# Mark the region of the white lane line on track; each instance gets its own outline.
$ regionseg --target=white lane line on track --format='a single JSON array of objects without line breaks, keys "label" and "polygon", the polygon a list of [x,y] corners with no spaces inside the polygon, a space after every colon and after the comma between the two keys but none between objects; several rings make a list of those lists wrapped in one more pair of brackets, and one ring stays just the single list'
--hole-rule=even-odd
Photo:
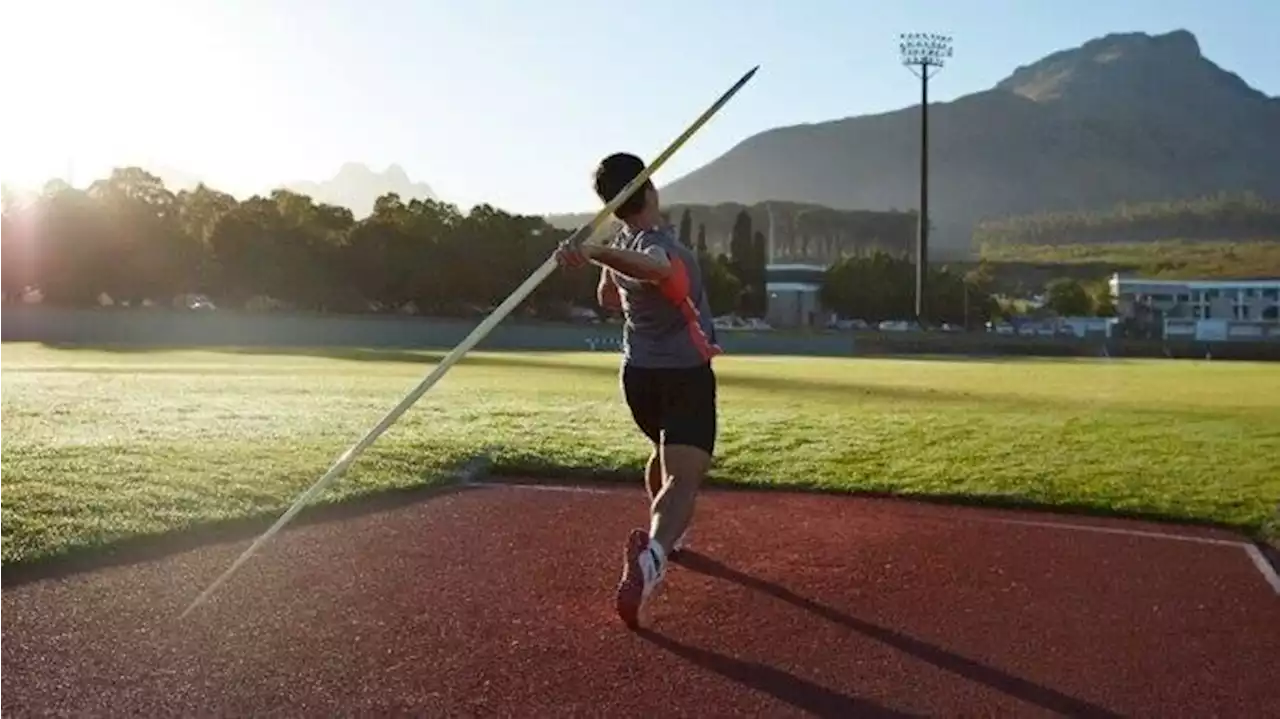
[{"label": "white lane line on track", "polygon": [[[1239,548],[1243,551],[1276,594],[1280,596],[1280,576],[1258,547],[1249,542],[1154,531],[1119,528],[1074,523],[971,516],[947,518],[962,521],[973,521],[1071,531],[1105,534]],[[548,484],[521,484],[497,482],[476,481],[462,483],[467,487],[602,495],[626,493],[637,490],[630,488],[609,488]]]},{"label": "white lane line on track", "polygon": [[1244,549],[1259,571],[1270,585],[1277,595],[1280,595],[1280,574],[1278,574],[1274,566],[1270,563],[1257,546],[1250,544],[1245,544]]},{"label": "white lane line on track", "polygon": [[993,517],[972,517],[969,521],[975,521],[1034,527],[1138,537],[1224,546],[1253,546],[1239,540],[1230,540],[1173,533],[1131,529],[1064,522],[1040,521]]}]

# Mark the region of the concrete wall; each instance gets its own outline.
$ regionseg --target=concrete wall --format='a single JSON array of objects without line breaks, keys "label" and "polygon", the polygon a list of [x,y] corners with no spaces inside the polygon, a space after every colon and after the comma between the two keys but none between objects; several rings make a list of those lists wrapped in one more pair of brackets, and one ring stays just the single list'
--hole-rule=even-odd
[{"label": "concrete wall", "polygon": [[[0,330],[5,342],[40,342],[50,344],[185,346],[264,346],[452,349],[481,321],[387,316],[308,316],[302,315],[180,312],[160,309],[132,310],[109,309],[81,310],[29,307],[4,307]],[[510,319],[501,324],[479,345],[478,350],[617,351],[620,343],[620,325],[579,325],[518,322]],[[783,354],[847,356],[853,353],[853,339],[847,335],[790,336],[777,333],[721,332],[719,339],[726,352],[734,354]]]}]

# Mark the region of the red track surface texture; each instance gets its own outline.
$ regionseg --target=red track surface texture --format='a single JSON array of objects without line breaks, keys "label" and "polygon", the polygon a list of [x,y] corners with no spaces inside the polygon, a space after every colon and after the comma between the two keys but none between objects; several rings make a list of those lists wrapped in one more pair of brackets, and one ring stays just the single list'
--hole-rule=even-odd
[{"label": "red track surface texture", "polygon": [[[627,529],[644,524],[646,506],[639,491],[571,492],[503,488],[459,491],[403,508],[286,531],[184,623],[175,615],[248,544],[210,546],[157,561],[15,586],[3,591],[3,698],[5,715],[543,716],[1071,716],[1234,717],[1280,716],[1280,598],[1239,545],[1201,543],[1006,523],[1004,519],[1083,522],[876,500],[736,492],[710,492],[701,502],[686,566],[673,565],[640,633],[629,633],[613,615],[610,601]],[[1153,529],[1142,525],[1094,522],[1095,526]]]}]

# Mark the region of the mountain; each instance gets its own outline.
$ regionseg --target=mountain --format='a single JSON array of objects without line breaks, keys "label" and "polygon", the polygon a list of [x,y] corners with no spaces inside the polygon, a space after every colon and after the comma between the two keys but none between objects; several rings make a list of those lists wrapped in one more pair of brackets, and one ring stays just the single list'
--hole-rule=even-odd
[{"label": "mountain", "polygon": [[[317,201],[349,207],[358,219],[371,213],[375,199],[389,192],[398,193],[402,200],[417,199],[439,199],[428,184],[412,182],[403,168],[393,163],[381,174],[360,163],[349,162],[341,166],[334,178],[320,182],[297,180],[266,187],[256,191],[265,195],[278,186],[309,195]],[[166,187],[174,191],[191,190],[205,180],[201,177],[174,167],[158,165],[146,168],[161,179]],[[213,187],[220,190],[214,182]]]},{"label": "mountain", "polygon": [[[1194,34],[1181,30],[1161,35],[1138,33],[1110,34],[1019,68],[993,88],[930,106],[930,214],[934,252],[951,255],[968,253],[972,226],[982,218],[1016,214],[1111,207],[1120,202],[1169,200],[1228,191],[1250,190],[1270,199],[1280,196],[1280,99],[1268,97],[1203,56]],[[701,204],[776,200],[818,204],[840,209],[905,210],[918,206],[919,106],[892,112],[768,130],[748,138],[718,158],[662,188],[663,202]]]},{"label": "mountain", "polygon": [[403,168],[394,163],[381,173],[375,172],[365,165],[358,163],[345,163],[332,179],[323,182],[297,181],[284,183],[284,188],[309,195],[318,201],[350,208],[358,219],[371,213],[376,198],[388,193],[396,193],[406,202],[411,199],[439,199],[428,184],[412,182]]}]

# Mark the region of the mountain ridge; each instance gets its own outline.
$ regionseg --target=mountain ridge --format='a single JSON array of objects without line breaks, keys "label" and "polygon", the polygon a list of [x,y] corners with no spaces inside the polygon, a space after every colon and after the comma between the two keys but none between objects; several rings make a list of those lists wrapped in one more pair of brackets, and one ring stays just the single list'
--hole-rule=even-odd
[{"label": "mountain ridge", "polygon": [[[403,167],[397,163],[390,164],[380,173],[363,163],[349,161],[341,165],[331,178],[319,181],[296,179],[278,183],[245,194],[265,194],[281,188],[311,196],[315,201],[347,207],[357,217],[364,217],[370,213],[377,198],[390,192],[398,193],[402,199],[440,199],[430,185],[423,182],[414,182]],[[217,189],[216,183],[210,183],[199,176],[177,168],[164,166],[147,169],[162,180],[173,191],[194,189],[201,182]]]},{"label": "mountain ridge", "polygon": [[309,195],[318,201],[348,207],[358,217],[367,216],[372,210],[377,198],[390,192],[398,194],[402,200],[419,199],[439,199],[429,184],[412,181],[403,167],[393,162],[381,173],[376,172],[363,163],[348,162],[343,164],[331,179],[320,182],[298,180],[282,183],[283,188]]},{"label": "mountain ridge", "polygon": [[[1280,144],[1272,140],[1280,123],[1280,102],[1205,58],[1193,33],[1178,29],[1167,34],[1113,33],[1019,66],[993,87],[930,106],[930,211],[935,249],[953,253],[969,253],[972,227],[983,218],[1035,212],[1099,209],[1127,201],[1155,201],[1248,190],[1266,197],[1280,196]],[[919,105],[886,112],[769,129],[745,139],[717,158],[662,187],[664,202],[693,204],[756,203],[771,200],[819,204],[836,209],[891,210],[916,209],[918,201]]]}]

